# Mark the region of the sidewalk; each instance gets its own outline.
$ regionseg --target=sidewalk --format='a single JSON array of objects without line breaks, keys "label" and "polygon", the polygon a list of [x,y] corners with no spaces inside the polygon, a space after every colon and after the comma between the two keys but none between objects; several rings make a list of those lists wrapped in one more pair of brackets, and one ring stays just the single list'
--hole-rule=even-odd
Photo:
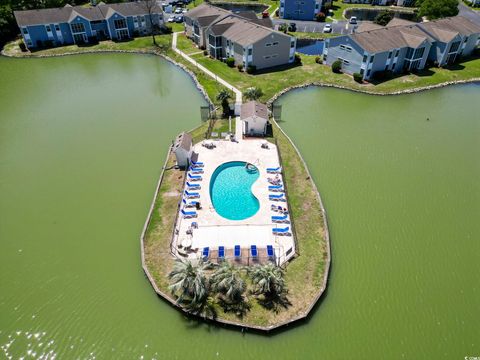
[{"label": "sidewalk", "polygon": [[172,40],[172,49],[181,56],[201,70],[206,74],[214,79],[235,93],[235,104],[236,108],[242,104],[242,92],[209,70],[202,65],[197,62],[192,58],[177,48],[177,40],[178,34],[183,32],[174,32]]}]

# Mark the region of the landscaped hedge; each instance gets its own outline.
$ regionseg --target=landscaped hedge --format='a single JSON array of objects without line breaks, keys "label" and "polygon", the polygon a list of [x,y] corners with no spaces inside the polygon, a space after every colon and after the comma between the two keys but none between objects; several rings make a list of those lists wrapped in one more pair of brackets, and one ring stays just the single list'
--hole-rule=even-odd
[{"label": "landscaped hedge", "polygon": [[230,57],[226,59],[226,63],[229,67],[233,68],[235,65],[235,59],[232,57]]},{"label": "landscaped hedge", "polygon": [[336,61],[332,63],[332,72],[337,73],[341,73],[342,67],[342,61],[340,60],[336,60]]}]

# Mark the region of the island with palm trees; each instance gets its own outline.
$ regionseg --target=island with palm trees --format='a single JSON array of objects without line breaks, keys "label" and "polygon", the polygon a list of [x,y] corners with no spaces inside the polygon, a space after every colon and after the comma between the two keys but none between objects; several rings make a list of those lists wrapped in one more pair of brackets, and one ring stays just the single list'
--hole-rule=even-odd
[{"label": "island with palm trees", "polygon": [[[262,148],[278,149],[281,158],[283,183],[288,192],[288,202],[279,202],[279,213],[272,216],[272,222],[266,232],[264,225],[254,223],[255,216],[245,215],[249,223],[238,221],[249,226],[235,226],[230,222],[225,222],[224,231],[218,230],[219,225],[210,223],[211,212],[219,212],[223,217],[238,216],[243,219],[240,208],[222,210],[222,203],[208,209],[200,209],[194,194],[202,194],[202,199],[207,196],[201,191],[212,191],[207,184],[195,185],[195,176],[202,177],[209,169],[201,170],[201,162],[197,158],[189,171],[176,167],[177,161],[173,148],[169,151],[142,236],[142,264],[146,274],[157,294],[187,314],[229,325],[264,331],[270,331],[307,317],[325,290],[330,263],[330,245],[325,213],[319,194],[298,151],[272,118],[272,136],[262,143]],[[207,145],[215,120],[209,120],[189,133],[193,143]],[[198,224],[197,211],[206,213],[204,223]],[[267,156],[259,158],[257,166],[273,160]],[[255,189],[259,181],[252,186],[252,192],[258,196],[260,190]],[[268,245],[272,234],[276,239],[274,246]],[[239,246],[243,238],[245,243],[258,245]],[[220,139],[211,144],[221,147]],[[197,237],[181,236],[194,232]],[[277,185],[269,184],[269,190],[275,189]],[[289,236],[276,233],[287,231]],[[275,181],[274,172],[269,179]],[[282,222],[288,216],[291,221]],[[253,172],[256,164],[251,164]]]}]

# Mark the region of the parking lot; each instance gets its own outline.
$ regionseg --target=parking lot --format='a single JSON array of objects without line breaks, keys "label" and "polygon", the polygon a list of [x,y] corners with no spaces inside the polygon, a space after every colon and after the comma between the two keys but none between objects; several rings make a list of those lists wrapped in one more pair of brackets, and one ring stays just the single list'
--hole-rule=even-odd
[{"label": "parking lot", "polygon": [[[296,32],[316,33],[323,33],[323,29],[326,23],[325,22],[307,21],[288,20],[282,19],[274,19],[273,21],[276,31],[283,24],[295,23],[297,27]],[[349,34],[353,32],[354,28],[358,27],[361,22],[359,21],[356,25],[352,25],[347,22],[349,21],[336,21],[328,24],[332,24],[332,33],[337,34]]]}]

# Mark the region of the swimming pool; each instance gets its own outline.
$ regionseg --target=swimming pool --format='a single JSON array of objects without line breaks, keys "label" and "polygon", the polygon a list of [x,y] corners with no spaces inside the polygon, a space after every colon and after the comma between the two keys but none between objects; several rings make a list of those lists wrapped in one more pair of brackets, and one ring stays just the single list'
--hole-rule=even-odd
[{"label": "swimming pool", "polygon": [[210,183],[210,195],[214,208],[219,215],[230,220],[242,220],[253,216],[259,209],[260,205],[258,200],[251,191],[251,186],[259,178],[259,171],[255,166],[254,171],[248,171],[245,162],[235,161],[237,162],[228,162],[221,165],[214,171]]}]

